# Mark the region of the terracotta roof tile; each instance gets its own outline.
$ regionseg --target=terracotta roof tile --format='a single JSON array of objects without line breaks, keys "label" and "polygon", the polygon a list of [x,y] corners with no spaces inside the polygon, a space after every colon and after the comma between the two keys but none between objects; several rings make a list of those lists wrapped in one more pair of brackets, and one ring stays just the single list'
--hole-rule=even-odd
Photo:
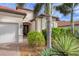
[{"label": "terracotta roof tile", "polygon": [[[62,27],[69,26],[72,24],[68,21],[56,21],[58,25],[58,27]],[[79,25],[79,21],[75,21],[74,24],[75,25]]]},{"label": "terracotta roof tile", "polygon": [[15,10],[7,7],[1,6],[0,7],[0,11],[2,11],[12,13],[17,14],[26,15],[26,13],[18,11],[19,10]]}]

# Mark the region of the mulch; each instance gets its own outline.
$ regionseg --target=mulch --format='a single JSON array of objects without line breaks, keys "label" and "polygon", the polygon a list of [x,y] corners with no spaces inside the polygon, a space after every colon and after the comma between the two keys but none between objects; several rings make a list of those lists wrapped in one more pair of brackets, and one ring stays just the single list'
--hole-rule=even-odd
[{"label": "mulch", "polygon": [[35,47],[30,47],[26,44],[23,44],[23,43],[18,46],[20,46],[19,50],[20,48],[20,55],[23,56],[40,56],[41,51],[46,47],[39,48],[41,47],[33,48]]}]

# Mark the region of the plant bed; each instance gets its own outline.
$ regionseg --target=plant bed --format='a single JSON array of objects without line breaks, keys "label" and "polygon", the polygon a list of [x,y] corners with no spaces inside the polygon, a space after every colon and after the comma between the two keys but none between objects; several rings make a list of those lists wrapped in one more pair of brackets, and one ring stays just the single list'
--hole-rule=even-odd
[{"label": "plant bed", "polygon": [[39,56],[41,51],[46,47],[39,48],[41,47],[33,48],[30,47],[26,44],[20,44],[20,52],[21,56]]}]

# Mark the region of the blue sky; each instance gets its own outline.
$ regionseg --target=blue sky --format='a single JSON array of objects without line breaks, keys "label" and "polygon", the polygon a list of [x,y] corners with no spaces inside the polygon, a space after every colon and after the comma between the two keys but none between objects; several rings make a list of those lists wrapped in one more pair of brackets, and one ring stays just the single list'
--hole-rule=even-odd
[{"label": "blue sky", "polygon": [[[69,21],[70,19],[70,15],[64,16],[64,15],[59,13],[58,11],[54,10],[53,9],[52,15],[55,16],[59,17],[60,20],[65,21]],[[16,4],[14,3],[0,3],[0,6],[4,6],[14,9],[16,9]],[[74,19],[75,21],[79,21],[79,4],[75,9],[76,11],[74,13]],[[25,8],[32,9],[33,11],[35,4],[33,3],[28,3],[24,5]],[[42,9],[41,12],[42,13],[44,9]],[[60,5],[58,4],[52,4],[55,5]]]}]

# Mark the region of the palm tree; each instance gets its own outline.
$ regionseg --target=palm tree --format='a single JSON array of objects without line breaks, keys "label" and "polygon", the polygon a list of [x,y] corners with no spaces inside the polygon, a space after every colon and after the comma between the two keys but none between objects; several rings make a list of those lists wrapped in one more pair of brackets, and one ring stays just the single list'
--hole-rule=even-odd
[{"label": "palm tree", "polygon": [[26,4],[24,3],[16,3],[16,8],[24,8],[22,7]]},{"label": "palm tree", "polygon": [[[51,8],[52,10],[51,6],[52,7],[51,3],[47,3],[45,4],[36,4],[35,9],[34,7],[34,12],[35,16],[34,14],[35,18],[38,14],[38,13],[43,5],[45,5],[45,13],[47,17],[46,16],[47,22],[47,48],[51,48],[51,22],[52,18],[51,15],[52,11]],[[37,23],[37,22],[36,21],[36,23]],[[36,25],[36,27],[37,27],[37,26]]]},{"label": "palm tree", "polygon": [[62,4],[58,6],[57,5],[55,9],[59,11],[61,11],[59,12],[65,15],[65,16],[69,14],[71,14],[71,22],[70,20],[71,24],[71,31],[74,35],[74,22],[73,17],[75,9],[74,11],[74,8],[79,4],[77,3],[64,3]]},{"label": "palm tree", "polygon": [[[45,4],[41,3],[37,3],[34,9],[34,13],[35,23],[35,29],[37,32],[37,19],[36,19],[40,10],[44,4],[46,6],[45,9],[45,14],[47,15],[46,20],[47,18],[47,47],[50,48],[51,48],[51,18],[52,20],[51,13],[52,13],[51,10],[52,12],[51,8],[52,10],[51,5],[50,3]],[[17,7],[22,8],[23,8],[23,7],[25,3],[17,3]]]},{"label": "palm tree", "polygon": [[37,28],[37,17],[39,12],[43,5],[43,3],[37,3],[34,8],[34,14],[33,14],[35,21],[35,30],[38,31]]}]

